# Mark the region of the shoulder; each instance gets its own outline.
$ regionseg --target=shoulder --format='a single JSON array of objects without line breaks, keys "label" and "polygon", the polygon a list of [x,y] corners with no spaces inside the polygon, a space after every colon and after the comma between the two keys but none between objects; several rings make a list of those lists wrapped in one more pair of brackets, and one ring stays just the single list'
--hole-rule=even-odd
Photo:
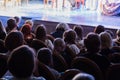
[{"label": "shoulder", "polygon": [[5,80],[13,80],[14,77],[12,76],[6,76],[2,79]]},{"label": "shoulder", "polygon": [[47,80],[43,77],[32,77],[31,80]]}]

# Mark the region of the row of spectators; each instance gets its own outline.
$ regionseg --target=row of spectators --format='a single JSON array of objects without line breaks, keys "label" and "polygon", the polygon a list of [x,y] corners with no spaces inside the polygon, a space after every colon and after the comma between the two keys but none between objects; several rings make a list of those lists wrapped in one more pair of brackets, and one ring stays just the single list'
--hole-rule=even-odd
[{"label": "row of spectators", "polygon": [[[111,65],[120,63],[120,30],[117,31],[116,38],[114,39],[111,37],[114,35],[111,30],[106,30],[104,26],[100,25],[99,25],[95,28],[93,32],[89,32],[86,36],[83,36],[84,32],[83,27],[79,25],[74,25],[73,29],[69,27],[70,26],[66,23],[60,23],[56,26],[56,30],[52,32],[49,34],[47,34],[47,30],[45,24],[37,25],[34,31],[32,30],[33,24],[34,23],[30,20],[26,20],[22,27],[19,30],[19,22],[20,22],[18,17],[14,17],[7,20],[7,26],[3,26],[3,24],[1,20],[0,23],[0,53],[0,58],[4,60],[4,65],[2,61],[3,60],[1,60],[0,69],[1,74],[0,77],[3,78],[10,80],[23,80],[21,79],[28,80],[80,80],[119,80],[120,78],[118,73],[113,75],[116,75],[116,77],[112,76],[109,75],[108,70]],[[66,76],[67,72],[71,73],[69,72],[71,71],[72,73]],[[116,71],[120,71],[120,68]],[[82,79],[77,79],[79,78],[84,78]],[[81,63],[79,62],[82,61]]]}]

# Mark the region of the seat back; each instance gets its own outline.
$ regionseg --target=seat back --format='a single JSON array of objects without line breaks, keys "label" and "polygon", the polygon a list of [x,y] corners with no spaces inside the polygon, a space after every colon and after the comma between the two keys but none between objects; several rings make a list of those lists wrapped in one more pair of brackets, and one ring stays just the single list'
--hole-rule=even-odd
[{"label": "seat back", "polygon": [[7,65],[7,59],[8,59],[7,55],[0,54],[0,78],[4,77],[3,76],[7,71],[8,70]]},{"label": "seat back", "polygon": [[47,34],[46,37],[47,35],[47,39],[51,40],[52,44],[55,38],[52,36]]},{"label": "seat back", "polygon": [[30,47],[34,48],[36,51],[37,51],[42,48],[46,47],[47,49],[47,47],[43,41],[42,43],[42,41],[37,39],[33,39],[30,45]]},{"label": "seat back", "polygon": [[65,60],[61,55],[57,54],[53,54],[53,63],[54,69],[55,69],[60,72],[64,72],[68,67],[68,66]]},{"label": "seat back", "polygon": [[56,80],[55,76],[54,76],[48,67],[44,64],[40,62],[38,64],[38,70],[39,76],[41,76],[45,78],[47,80]]},{"label": "seat back", "polygon": [[110,55],[109,58],[110,62],[115,63],[120,63],[120,53],[114,53]]},{"label": "seat back", "polygon": [[94,76],[95,78],[95,80],[103,80],[103,76],[101,71],[97,64],[91,60],[87,58],[83,57],[78,57],[74,58],[73,62],[72,60],[71,68],[75,68],[87,73],[88,73]]},{"label": "seat back", "polygon": [[68,65],[69,66],[70,66],[73,59],[74,58],[76,57],[76,54],[67,46],[66,45],[65,52],[68,59],[67,60],[65,59]]},{"label": "seat back", "polygon": [[77,74],[81,72],[79,69],[67,69],[61,76],[61,80],[70,80]]},{"label": "seat back", "polygon": [[106,76],[106,80],[120,80],[120,64],[118,63],[119,64],[115,63],[117,64],[113,64],[107,69]]}]

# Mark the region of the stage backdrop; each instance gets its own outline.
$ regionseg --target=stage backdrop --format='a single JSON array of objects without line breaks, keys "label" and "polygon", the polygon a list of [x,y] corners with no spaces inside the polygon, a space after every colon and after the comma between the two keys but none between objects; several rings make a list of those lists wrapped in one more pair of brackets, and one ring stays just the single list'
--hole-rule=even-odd
[{"label": "stage backdrop", "polygon": [[99,3],[100,6],[99,6],[101,10],[101,12],[105,15],[113,16],[114,15],[119,15],[120,13],[120,0],[101,0]]}]

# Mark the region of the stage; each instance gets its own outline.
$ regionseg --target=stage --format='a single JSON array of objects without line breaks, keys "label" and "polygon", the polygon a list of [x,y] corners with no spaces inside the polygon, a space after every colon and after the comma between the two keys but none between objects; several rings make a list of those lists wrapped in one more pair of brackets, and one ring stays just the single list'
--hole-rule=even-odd
[{"label": "stage", "polygon": [[89,25],[94,27],[98,25],[103,25],[107,28],[116,29],[120,29],[120,16],[106,16],[101,14],[100,11],[96,10],[88,10],[83,6],[82,6],[78,9],[71,10],[71,8],[69,2],[66,2],[64,9],[61,4],[62,4],[60,1],[58,8],[52,8],[51,5],[49,5],[45,7],[44,6],[42,1],[32,1],[27,4],[29,5],[18,6],[12,7],[14,6],[9,5],[6,7],[2,7],[4,6],[0,5],[0,18],[4,23],[5,26],[6,20],[10,17],[17,16],[21,17],[21,21],[20,25],[22,25],[24,20],[26,19],[37,20],[47,21],[56,22],[63,22],[72,24]]}]

